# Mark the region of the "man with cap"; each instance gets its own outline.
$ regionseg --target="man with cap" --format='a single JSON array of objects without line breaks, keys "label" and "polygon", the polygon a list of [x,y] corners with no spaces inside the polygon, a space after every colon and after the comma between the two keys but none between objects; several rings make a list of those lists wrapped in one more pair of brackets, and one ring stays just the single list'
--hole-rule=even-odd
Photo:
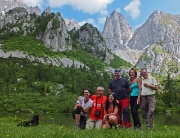
[{"label": "man with cap", "polygon": [[123,78],[121,78],[121,73],[119,69],[116,69],[114,72],[115,79],[112,80],[109,84],[109,93],[113,93],[112,92],[115,94],[117,101],[118,99],[119,107],[119,114],[120,118],[122,115],[121,115],[123,112],[123,119],[121,123],[120,121],[120,125],[127,127],[125,128],[130,128],[131,126],[130,120],[129,105],[129,95],[128,97],[129,89],[129,84],[127,79]]}]

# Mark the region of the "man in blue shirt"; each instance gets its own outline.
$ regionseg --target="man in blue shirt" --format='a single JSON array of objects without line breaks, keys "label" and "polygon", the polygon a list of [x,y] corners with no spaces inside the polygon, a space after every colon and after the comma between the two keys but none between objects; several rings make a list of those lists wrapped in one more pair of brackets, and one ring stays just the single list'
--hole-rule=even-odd
[{"label": "man in blue shirt", "polygon": [[113,92],[115,94],[117,101],[118,99],[119,107],[119,115],[120,117],[123,111],[123,118],[122,122],[120,122],[123,127],[124,124],[126,128],[130,128],[131,126],[130,120],[129,105],[129,95],[128,97],[129,89],[129,84],[127,80],[128,79],[122,78],[121,79],[121,74],[120,70],[116,69],[114,72],[115,79],[110,82],[109,85],[109,93]]}]

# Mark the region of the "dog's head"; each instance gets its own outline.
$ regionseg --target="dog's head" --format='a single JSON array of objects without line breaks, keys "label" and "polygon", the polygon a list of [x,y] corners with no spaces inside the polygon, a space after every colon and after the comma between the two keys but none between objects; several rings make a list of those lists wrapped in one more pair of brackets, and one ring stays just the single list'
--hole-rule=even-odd
[{"label": "dog's head", "polygon": [[35,122],[38,122],[40,118],[39,115],[34,115],[32,120]]}]

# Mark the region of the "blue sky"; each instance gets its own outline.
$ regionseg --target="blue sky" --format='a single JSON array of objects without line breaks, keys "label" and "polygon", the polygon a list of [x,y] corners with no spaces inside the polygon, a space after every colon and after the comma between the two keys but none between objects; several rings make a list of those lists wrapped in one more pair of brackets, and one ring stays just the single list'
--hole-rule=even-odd
[{"label": "blue sky", "polygon": [[52,12],[60,12],[63,18],[67,18],[71,20],[73,19],[77,21],[80,25],[82,25],[87,22],[98,28],[101,32],[103,29],[106,17],[110,15],[113,11],[113,10],[117,10],[119,13],[123,14],[126,19],[132,28],[135,29],[144,23],[148,18],[155,10],[159,10],[163,11],[167,13],[175,14],[179,14],[180,16],[180,0],[24,0],[25,3],[30,6],[38,6],[40,7],[42,11],[47,7],[51,7]]}]

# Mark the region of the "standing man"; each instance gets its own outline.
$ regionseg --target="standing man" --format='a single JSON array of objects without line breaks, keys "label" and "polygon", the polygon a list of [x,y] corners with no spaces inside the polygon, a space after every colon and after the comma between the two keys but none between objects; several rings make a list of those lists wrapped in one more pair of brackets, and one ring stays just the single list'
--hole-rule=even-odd
[{"label": "standing man", "polygon": [[155,106],[156,101],[155,100],[155,90],[157,90],[157,88],[158,90],[157,83],[154,77],[149,77],[148,74],[147,70],[144,68],[142,69],[141,70],[141,74],[143,78],[142,80],[142,84],[141,99],[141,104],[142,116],[146,121],[146,125],[147,129],[152,129],[153,121]]},{"label": "standing man", "polygon": [[89,129],[95,128],[99,129],[103,126],[102,125],[104,114],[104,107],[107,97],[103,95],[104,93],[104,88],[100,86],[98,88],[97,86],[96,95],[93,95],[90,97],[93,102],[92,107],[92,109],[90,113],[89,119],[87,121],[86,128]]},{"label": "standing man", "polygon": [[120,118],[123,111],[123,118],[122,122],[120,122],[123,127],[124,124],[126,128],[130,128],[131,126],[130,120],[129,105],[129,95],[128,97],[129,89],[129,84],[127,80],[128,79],[122,78],[121,79],[121,74],[119,69],[116,69],[114,72],[115,79],[110,82],[109,85],[109,93],[113,92],[115,94],[117,101],[118,99],[119,105],[119,114]]}]

